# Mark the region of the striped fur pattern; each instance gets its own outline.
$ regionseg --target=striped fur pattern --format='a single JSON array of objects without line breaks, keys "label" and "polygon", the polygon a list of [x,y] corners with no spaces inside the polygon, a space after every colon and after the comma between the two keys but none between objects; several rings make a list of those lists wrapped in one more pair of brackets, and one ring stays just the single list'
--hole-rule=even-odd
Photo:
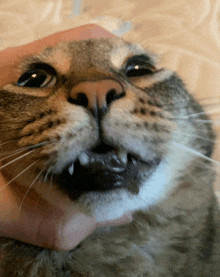
[{"label": "striped fur pattern", "polygon": [[[219,211],[213,189],[215,170],[211,158],[214,148],[215,136],[208,117],[202,108],[186,89],[182,81],[174,71],[159,67],[156,56],[140,47],[118,38],[104,38],[57,44],[54,48],[46,48],[40,55],[26,58],[19,68],[21,77],[30,71],[48,73],[48,82],[44,87],[28,86],[23,79],[16,84],[8,84],[0,90],[0,124],[1,134],[0,143],[5,144],[0,149],[2,156],[9,152],[24,150],[17,161],[11,162],[13,157],[8,157],[1,163],[2,174],[9,181],[15,178],[16,182],[29,188],[31,181],[37,179],[34,189],[45,196],[46,201],[52,202],[51,191],[55,191],[68,196],[73,206],[81,209],[88,215],[95,215],[99,222],[116,219],[128,212],[133,213],[133,222],[120,226],[99,228],[71,251],[56,251],[41,248],[5,238],[0,238],[0,277],[55,277],[79,277],[83,276],[118,277],[220,277],[220,256]],[[118,83],[122,89],[119,94],[109,90],[104,101],[101,97],[97,101],[98,112],[89,106],[88,95],[76,87],[84,88],[86,84],[99,84],[108,80]],[[19,176],[19,173],[30,165],[34,165]],[[118,163],[114,168],[112,159],[116,159]],[[100,110],[101,101],[106,103]]]}]

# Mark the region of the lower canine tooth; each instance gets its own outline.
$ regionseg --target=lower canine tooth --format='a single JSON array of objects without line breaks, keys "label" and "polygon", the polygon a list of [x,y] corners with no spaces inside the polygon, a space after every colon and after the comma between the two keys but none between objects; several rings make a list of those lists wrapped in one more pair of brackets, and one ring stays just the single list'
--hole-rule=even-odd
[{"label": "lower canine tooth", "polygon": [[70,164],[72,165],[68,168],[68,170],[71,176],[72,174],[73,176],[74,170],[74,164]]},{"label": "lower canine tooth", "polygon": [[132,156],[131,160],[132,158],[132,163],[135,165],[137,165],[137,162]]}]

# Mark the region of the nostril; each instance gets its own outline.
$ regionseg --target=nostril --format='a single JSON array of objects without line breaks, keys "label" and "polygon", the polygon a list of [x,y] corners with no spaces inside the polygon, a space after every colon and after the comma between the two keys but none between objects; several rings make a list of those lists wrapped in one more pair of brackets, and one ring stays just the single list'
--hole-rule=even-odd
[{"label": "nostril", "polygon": [[69,97],[68,101],[72,104],[74,104],[85,107],[85,109],[88,105],[88,99],[85,93],[81,92],[80,92],[76,94],[74,98]]},{"label": "nostril", "polygon": [[111,102],[121,98],[125,96],[125,92],[123,90],[121,93],[117,93],[116,89],[112,89],[108,91],[106,95],[106,102],[108,106]]}]

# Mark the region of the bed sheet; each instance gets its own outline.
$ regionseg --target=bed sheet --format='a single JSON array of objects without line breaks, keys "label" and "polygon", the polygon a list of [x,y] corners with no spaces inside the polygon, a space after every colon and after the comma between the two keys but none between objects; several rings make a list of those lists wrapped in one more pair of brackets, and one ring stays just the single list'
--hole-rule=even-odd
[{"label": "bed sheet", "polygon": [[[216,133],[219,133],[220,119],[220,95],[219,91],[220,83],[220,34],[219,30],[220,22],[220,0],[156,0],[152,1],[140,0],[101,0],[77,0],[73,1],[61,0],[54,1],[50,0],[1,0],[0,5],[0,50],[10,47],[24,44],[38,39],[56,32],[89,23],[95,23],[116,34],[134,42],[139,43],[148,48],[160,54],[161,64],[178,72],[187,85],[190,91],[194,93],[197,98],[200,99],[202,104],[207,105],[207,109],[215,122]],[[216,161],[220,161],[219,139],[216,146],[215,157]],[[216,192],[220,197],[220,180],[216,181]]]}]

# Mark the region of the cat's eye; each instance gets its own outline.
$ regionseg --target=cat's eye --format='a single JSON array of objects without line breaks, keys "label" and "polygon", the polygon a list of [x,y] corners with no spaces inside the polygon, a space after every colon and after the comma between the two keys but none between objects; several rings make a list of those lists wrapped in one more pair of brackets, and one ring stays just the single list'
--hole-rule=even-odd
[{"label": "cat's eye", "polygon": [[52,86],[56,83],[56,79],[55,74],[52,74],[54,73],[48,71],[48,70],[36,68],[37,69],[32,69],[28,71],[21,75],[17,82],[17,86],[25,87],[40,88]]},{"label": "cat's eye", "polygon": [[148,75],[152,74],[156,72],[156,68],[151,64],[147,58],[141,55],[142,56],[138,56],[130,58],[126,64],[125,73],[127,77],[136,77]]}]

